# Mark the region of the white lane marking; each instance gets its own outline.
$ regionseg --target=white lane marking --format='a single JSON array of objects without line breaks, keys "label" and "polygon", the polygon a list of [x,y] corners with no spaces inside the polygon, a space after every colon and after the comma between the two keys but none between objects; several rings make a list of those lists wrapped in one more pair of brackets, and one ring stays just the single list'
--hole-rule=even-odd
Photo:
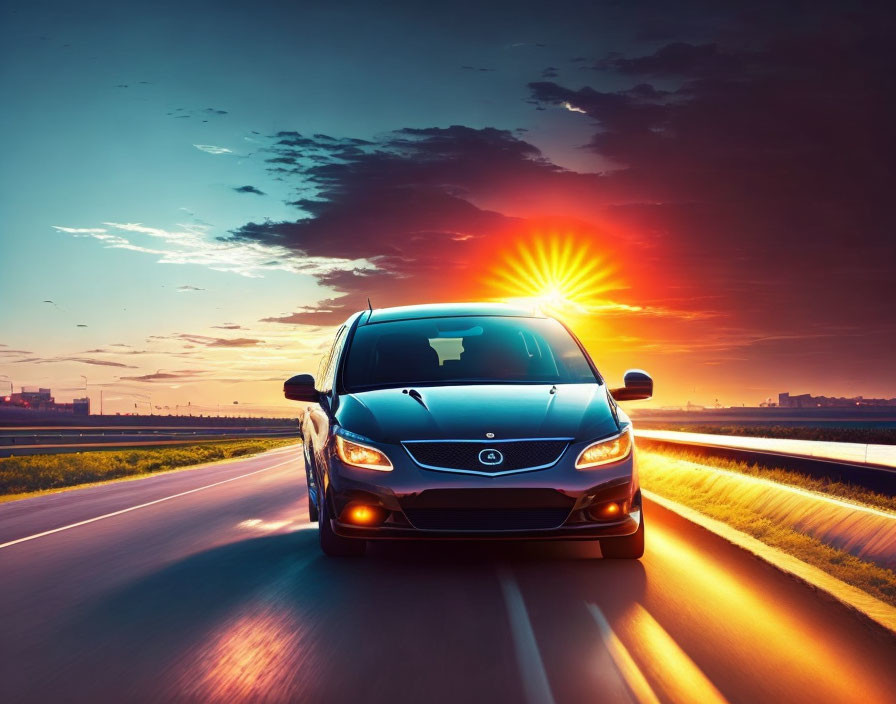
[{"label": "white lane marking", "polygon": [[49,535],[81,526],[167,501],[244,478],[282,466],[291,462],[296,462],[300,458],[293,458],[276,464],[251,472],[210,484],[144,503],[81,521],[0,544],[1,549]]},{"label": "white lane marking", "polygon": [[498,573],[509,617],[516,655],[523,682],[526,701],[530,704],[554,704],[554,700],[534,633],[519,586],[508,568],[501,568]]},{"label": "white lane marking", "polygon": [[616,635],[600,608],[591,602],[585,605],[591,613],[598,627],[605,645],[631,693],[640,704],[659,704],[659,700],[647,680],[629,652]]}]

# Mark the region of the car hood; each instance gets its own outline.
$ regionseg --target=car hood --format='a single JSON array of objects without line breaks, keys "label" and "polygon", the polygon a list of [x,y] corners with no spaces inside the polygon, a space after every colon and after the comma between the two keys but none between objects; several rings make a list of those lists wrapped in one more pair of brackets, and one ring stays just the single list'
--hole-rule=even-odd
[{"label": "car hood", "polygon": [[486,439],[486,433],[494,433],[495,439],[565,437],[587,441],[617,432],[618,427],[604,385],[592,384],[530,385],[476,385],[421,387],[415,389],[423,403],[401,388],[375,390],[343,395],[336,412],[336,421],[345,429],[380,442],[395,443],[405,440],[438,439]]}]

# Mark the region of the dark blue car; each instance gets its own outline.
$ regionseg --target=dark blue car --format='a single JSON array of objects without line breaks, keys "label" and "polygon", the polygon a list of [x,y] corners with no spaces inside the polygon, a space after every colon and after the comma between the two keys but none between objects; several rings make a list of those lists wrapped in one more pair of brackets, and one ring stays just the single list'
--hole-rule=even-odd
[{"label": "dark blue car", "polygon": [[638,558],[643,554],[644,526],[630,420],[615,401],[650,398],[653,384],[648,374],[634,370],[625,374],[625,386],[610,391],[578,339],[558,320],[526,309],[496,304],[450,304],[367,310],[354,314],[339,329],[316,378],[301,374],[284,383],[286,398],[310,403],[301,420],[311,520],[319,523],[321,550],[331,556],[362,555],[369,539],[528,539],[599,540],[603,557]]}]

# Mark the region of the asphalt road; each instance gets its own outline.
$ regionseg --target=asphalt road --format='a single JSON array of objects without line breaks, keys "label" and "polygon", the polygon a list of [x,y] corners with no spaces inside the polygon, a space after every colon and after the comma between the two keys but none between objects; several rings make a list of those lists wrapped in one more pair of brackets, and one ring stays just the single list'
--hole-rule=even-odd
[{"label": "asphalt road", "polygon": [[647,504],[647,553],[641,562],[600,560],[598,547],[581,544],[379,544],[362,560],[331,560],[318,554],[316,528],[307,525],[301,465],[293,448],[227,464],[0,504],[0,702],[115,702],[128,701],[493,702],[892,702],[896,686],[896,640],[872,631],[846,609],[658,506]]}]

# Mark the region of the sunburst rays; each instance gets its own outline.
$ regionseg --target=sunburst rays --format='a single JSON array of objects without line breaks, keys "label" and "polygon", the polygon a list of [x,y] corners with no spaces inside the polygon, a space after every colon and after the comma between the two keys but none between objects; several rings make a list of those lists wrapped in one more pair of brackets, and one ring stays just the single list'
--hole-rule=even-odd
[{"label": "sunburst rays", "polygon": [[551,233],[518,240],[486,277],[484,283],[500,298],[507,300],[525,300],[547,309],[584,312],[606,307],[609,302],[605,296],[610,292],[624,287],[615,275],[615,268],[607,257],[596,251],[589,241],[577,236]]}]

